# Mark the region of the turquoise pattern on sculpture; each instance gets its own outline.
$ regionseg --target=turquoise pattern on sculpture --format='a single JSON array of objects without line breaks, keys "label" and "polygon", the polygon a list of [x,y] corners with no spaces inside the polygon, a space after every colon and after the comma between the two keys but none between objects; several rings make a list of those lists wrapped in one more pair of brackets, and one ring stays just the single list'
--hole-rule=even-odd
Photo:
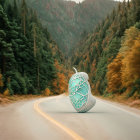
[{"label": "turquoise pattern on sculpture", "polygon": [[74,74],[71,78],[69,82],[69,96],[74,107],[77,109],[81,108],[87,101],[88,97],[88,92],[89,88],[87,82],[87,81],[84,77],[79,74]]}]

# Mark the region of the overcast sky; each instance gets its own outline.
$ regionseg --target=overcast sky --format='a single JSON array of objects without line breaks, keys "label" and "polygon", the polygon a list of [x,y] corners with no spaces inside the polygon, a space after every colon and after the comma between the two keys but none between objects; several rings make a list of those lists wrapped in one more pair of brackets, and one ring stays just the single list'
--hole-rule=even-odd
[{"label": "overcast sky", "polygon": [[[74,1],[78,3],[83,1],[85,0],[66,0],[69,1]],[[122,0],[114,0],[117,1],[124,1]],[[127,1],[128,0],[126,0],[126,1]]]},{"label": "overcast sky", "polygon": [[85,0],[65,0],[68,1],[75,1],[77,3],[84,1]]}]

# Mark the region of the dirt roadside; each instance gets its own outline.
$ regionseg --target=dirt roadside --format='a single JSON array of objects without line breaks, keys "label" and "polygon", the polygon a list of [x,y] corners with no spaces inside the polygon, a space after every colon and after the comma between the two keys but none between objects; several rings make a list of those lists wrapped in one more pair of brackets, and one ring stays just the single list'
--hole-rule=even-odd
[{"label": "dirt roadside", "polygon": [[0,94],[0,105],[4,106],[9,104],[14,103],[18,101],[24,101],[38,98],[45,97],[47,96],[43,95],[18,95],[6,96],[2,94]]},{"label": "dirt roadside", "polygon": [[115,95],[106,97],[102,96],[99,96],[95,95],[95,97],[105,100],[112,102],[117,103],[128,106],[134,108],[139,109],[140,111],[140,99],[134,99],[133,97],[131,98],[126,98],[123,96]]}]

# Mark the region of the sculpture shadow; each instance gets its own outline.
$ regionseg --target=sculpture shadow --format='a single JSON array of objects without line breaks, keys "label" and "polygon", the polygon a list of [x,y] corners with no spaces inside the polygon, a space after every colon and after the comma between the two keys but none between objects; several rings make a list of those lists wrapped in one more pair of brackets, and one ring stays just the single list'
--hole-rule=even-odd
[{"label": "sculpture shadow", "polygon": [[74,111],[68,111],[70,112],[66,111],[50,111],[46,113],[49,113],[56,114],[54,113],[59,114],[106,114],[108,112],[100,111],[96,111],[81,113],[83,112],[79,113]]}]

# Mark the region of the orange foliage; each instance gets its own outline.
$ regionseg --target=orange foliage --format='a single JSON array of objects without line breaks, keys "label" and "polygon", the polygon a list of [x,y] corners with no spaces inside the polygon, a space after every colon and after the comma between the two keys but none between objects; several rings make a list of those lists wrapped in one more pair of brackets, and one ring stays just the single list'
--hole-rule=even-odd
[{"label": "orange foliage", "polygon": [[48,96],[52,94],[49,88],[46,88],[44,93],[47,97]]},{"label": "orange foliage", "polygon": [[100,92],[98,90],[100,84],[100,80],[99,82],[98,80],[95,86],[94,84],[95,90],[94,94],[96,95],[100,95]]},{"label": "orange foliage", "polygon": [[123,62],[122,73],[122,82],[124,87],[132,87],[137,79],[140,79],[140,34],[137,39],[133,41],[133,43],[130,49],[129,50],[128,52],[127,50],[127,55],[125,57],[122,62]]},{"label": "orange foliage", "polygon": [[115,92],[120,88],[122,83],[121,82],[121,74],[122,60],[122,56],[118,54],[118,55],[113,61],[113,62],[108,65],[108,69],[107,76],[108,84],[107,91],[110,92]]},{"label": "orange foliage", "polygon": [[125,57],[130,50],[134,44],[134,42],[138,36],[139,36],[140,32],[137,28],[133,27],[131,27],[131,28],[126,30],[125,33],[125,35],[123,39],[122,48],[121,46],[120,51],[121,55],[123,55]]},{"label": "orange foliage", "polygon": [[6,96],[10,95],[10,93],[9,89],[6,89],[3,94]]},{"label": "orange foliage", "polygon": [[95,58],[92,64],[91,70],[92,72],[96,71],[96,66],[95,68],[96,64],[96,60]]},{"label": "orange foliage", "polygon": [[[60,65],[56,59],[55,64],[55,66],[57,70],[57,78],[53,81],[53,85],[54,89],[53,89],[55,93],[60,94],[61,94],[67,91],[68,84],[68,80],[67,80],[69,72],[65,70],[64,66]],[[67,78],[66,76],[67,74]]]},{"label": "orange foliage", "polygon": [[54,81],[53,84],[55,91],[57,94],[61,94],[65,92],[67,88],[67,83],[65,75],[62,73],[58,73],[57,76],[57,80]]},{"label": "orange foliage", "polygon": [[135,86],[135,81],[138,79],[140,79],[140,31],[134,27],[129,28],[131,29],[126,30],[125,35],[123,39],[122,48],[121,46],[120,51],[116,58],[113,61],[113,62],[108,65],[108,69],[107,76],[108,84],[107,91],[110,92],[115,92],[119,90],[121,88],[125,87],[127,88],[126,92],[130,92],[130,90]]},{"label": "orange foliage", "polygon": [[61,70],[61,67],[57,60],[55,62],[55,66],[57,70]]}]

